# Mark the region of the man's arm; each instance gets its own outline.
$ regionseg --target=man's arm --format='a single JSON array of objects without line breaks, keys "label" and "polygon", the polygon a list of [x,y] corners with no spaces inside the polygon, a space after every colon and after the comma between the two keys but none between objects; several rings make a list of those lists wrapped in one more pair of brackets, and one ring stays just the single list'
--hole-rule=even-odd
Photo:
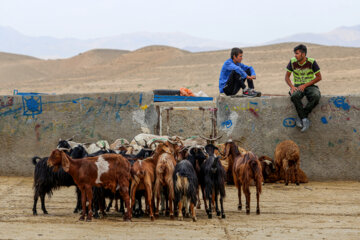
[{"label": "man's arm", "polygon": [[291,73],[290,71],[287,71],[285,75],[285,80],[288,85],[290,88],[291,94],[295,91],[296,91],[299,89],[295,87],[292,83],[290,79]]},{"label": "man's arm", "polygon": [[237,65],[232,62],[228,62],[225,67],[226,67],[226,69],[231,71],[235,71],[240,74],[240,75],[242,78],[246,78],[247,76],[246,72],[242,69],[241,68],[241,67]]},{"label": "man's arm", "polygon": [[245,78],[249,79],[254,80],[256,79],[256,77],[255,71],[252,66],[248,66],[242,63],[240,63],[241,68],[246,70],[243,71],[247,72],[249,69],[251,74],[249,77],[249,75]]}]

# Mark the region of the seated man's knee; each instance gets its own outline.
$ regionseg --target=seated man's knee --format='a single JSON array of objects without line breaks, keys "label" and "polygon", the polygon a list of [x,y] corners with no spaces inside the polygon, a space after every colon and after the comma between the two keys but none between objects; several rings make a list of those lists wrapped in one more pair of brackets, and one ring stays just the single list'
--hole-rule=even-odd
[{"label": "seated man's knee", "polygon": [[292,102],[296,101],[301,100],[301,93],[298,91],[294,92],[293,92],[290,97]]}]

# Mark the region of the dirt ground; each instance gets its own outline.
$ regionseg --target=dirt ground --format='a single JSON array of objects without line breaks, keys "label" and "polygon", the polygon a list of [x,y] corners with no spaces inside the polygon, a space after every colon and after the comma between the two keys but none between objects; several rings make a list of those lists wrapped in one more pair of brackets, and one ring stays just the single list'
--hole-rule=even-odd
[{"label": "dirt ground", "polygon": [[65,188],[55,191],[51,199],[46,198],[47,208],[49,215],[43,215],[38,202],[38,216],[32,216],[33,193],[32,186],[32,178],[14,177],[1,177],[0,179],[0,239],[288,239],[359,239],[360,233],[360,182],[312,182],[298,186],[292,185],[286,187],[282,184],[268,184],[264,186],[260,201],[261,214],[256,216],[255,188],[252,188],[251,214],[247,216],[244,211],[237,211],[237,192],[233,186],[226,186],[227,196],[225,203],[226,219],[208,219],[203,208],[197,211],[198,222],[194,223],[189,217],[183,221],[171,220],[165,217],[161,217],[152,223],[149,218],[134,218],[132,222],[123,222],[121,217],[112,209],[107,218],[103,219],[95,219],[91,222],[84,222],[78,221],[79,215],[72,213],[75,203],[75,187]]}]

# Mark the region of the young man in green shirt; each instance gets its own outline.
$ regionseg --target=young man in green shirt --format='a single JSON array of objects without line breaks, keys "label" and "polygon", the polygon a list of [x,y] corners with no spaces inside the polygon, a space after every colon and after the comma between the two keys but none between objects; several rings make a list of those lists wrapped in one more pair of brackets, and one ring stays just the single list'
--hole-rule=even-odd
[{"label": "young man in green shirt", "polygon": [[[307,51],[306,46],[301,44],[294,48],[295,57],[292,58],[286,68],[287,71],[285,77],[285,82],[289,85],[290,89],[289,93],[291,97],[291,101],[293,102],[299,117],[296,120],[296,126],[300,127],[302,132],[306,131],[310,125],[310,121],[307,117],[319,102],[321,95],[318,87],[314,84],[318,82],[322,79],[319,66],[316,61],[312,58],[306,57]],[[305,107],[303,107],[302,100],[305,95],[308,101]],[[293,73],[294,86],[290,79],[291,73]]]}]

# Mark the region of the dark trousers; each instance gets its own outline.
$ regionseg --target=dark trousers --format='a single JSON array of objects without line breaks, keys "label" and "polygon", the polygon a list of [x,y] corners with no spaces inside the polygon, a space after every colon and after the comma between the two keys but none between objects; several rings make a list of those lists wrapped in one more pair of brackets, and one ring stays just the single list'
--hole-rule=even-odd
[{"label": "dark trousers", "polygon": [[[247,79],[248,87],[254,89],[254,85],[253,80],[244,78],[241,78],[240,73],[239,75],[236,71],[232,71],[229,77],[223,90],[224,92],[227,96],[232,95],[236,95],[240,89],[240,88],[244,89],[246,88],[245,81]],[[244,71],[249,75],[247,76],[251,76],[251,72],[248,70],[249,71]]]},{"label": "dark trousers", "polygon": [[[291,101],[293,102],[297,112],[300,119],[307,118],[308,116],[311,112],[317,105],[318,104],[321,97],[321,95],[318,87],[314,85],[312,85],[306,88],[305,88],[304,92],[298,91],[293,92],[293,94],[291,94]],[[308,102],[304,108],[301,100],[305,95],[308,101]]]}]

